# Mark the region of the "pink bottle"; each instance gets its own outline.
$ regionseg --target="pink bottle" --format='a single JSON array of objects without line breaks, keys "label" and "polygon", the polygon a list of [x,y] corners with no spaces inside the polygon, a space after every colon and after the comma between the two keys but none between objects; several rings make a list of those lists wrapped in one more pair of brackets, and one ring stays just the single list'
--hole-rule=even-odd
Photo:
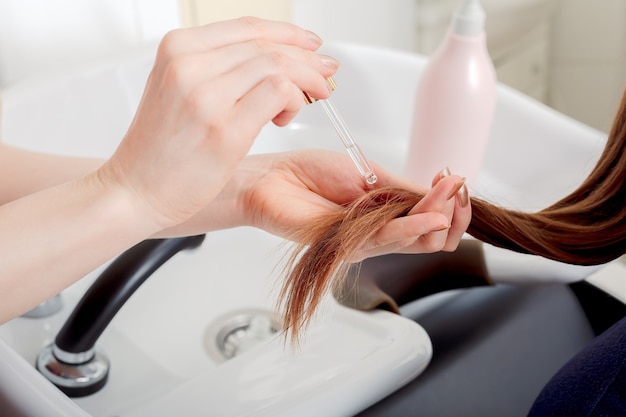
[{"label": "pink bottle", "polygon": [[430,187],[433,177],[446,166],[455,174],[467,177],[467,182],[470,186],[475,184],[482,162],[488,139],[493,117],[496,93],[496,77],[494,67],[486,47],[486,37],[484,29],[485,14],[478,0],[465,0],[462,6],[456,11],[445,39],[430,59],[421,77],[416,96],[411,140],[405,167],[406,176],[421,185]]}]

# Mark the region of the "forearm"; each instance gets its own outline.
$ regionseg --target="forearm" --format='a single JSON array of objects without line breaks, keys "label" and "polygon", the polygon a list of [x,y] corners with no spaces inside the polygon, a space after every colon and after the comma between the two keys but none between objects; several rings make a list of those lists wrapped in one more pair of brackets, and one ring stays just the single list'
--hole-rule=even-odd
[{"label": "forearm", "polygon": [[0,323],[20,314],[63,289],[106,261],[137,242],[153,234],[156,226],[143,214],[141,203],[137,201],[123,189],[109,189],[99,185],[95,175],[37,192],[0,206],[0,255]]},{"label": "forearm", "polygon": [[[10,181],[0,181],[0,205],[19,199],[26,196],[85,176],[96,171],[103,164],[104,160],[93,158],[82,158],[29,151],[0,143],[0,178],[10,178]],[[233,227],[241,225],[241,219],[236,214],[240,204],[237,193],[251,178],[245,174],[247,162],[243,161],[242,166],[220,194],[216,200],[195,216],[184,223],[175,227],[158,232],[154,237],[164,237],[183,236],[204,233],[208,231]]]},{"label": "forearm", "polygon": [[80,178],[96,170],[104,161],[93,158],[80,158],[29,151],[0,143],[0,178],[5,178],[0,183],[0,205],[17,199],[41,190]]},{"label": "forearm", "polygon": [[139,213],[133,197],[121,190],[106,190],[94,183],[95,172],[102,164],[103,160],[72,157],[34,152],[0,144],[0,177],[11,180],[0,181],[0,303],[0,323],[19,315],[75,282],[94,269],[143,239],[154,237],[168,237],[203,233],[207,231],[235,226],[239,220],[233,211],[237,204],[236,176],[215,201],[200,213],[181,225],[161,231],[158,226],[145,222],[145,217]]}]

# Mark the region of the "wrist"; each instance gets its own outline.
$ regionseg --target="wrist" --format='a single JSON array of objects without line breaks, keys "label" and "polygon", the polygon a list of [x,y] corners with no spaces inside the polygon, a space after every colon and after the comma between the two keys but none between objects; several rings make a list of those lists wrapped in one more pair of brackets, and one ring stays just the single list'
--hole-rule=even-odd
[{"label": "wrist", "polygon": [[174,226],[159,230],[153,237],[187,236],[242,226],[252,226],[254,214],[248,206],[249,195],[253,194],[253,184],[254,175],[246,166],[246,157],[241,164],[213,201],[197,213],[182,223]]},{"label": "wrist", "polygon": [[[139,225],[148,229],[152,229],[155,233],[161,230],[172,227],[180,223],[190,215],[179,218],[167,214],[168,210],[174,213],[177,204],[176,200],[163,198],[162,185],[157,177],[139,178],[128,172],[115,153],[111,158],[104,163],[96,172],[84,178],[85,184],[113,198],[127,210],[127,214],[135,218]],[[170,204],[165,204],[168,200]]]},{"label": "wrist", "polygon": [[211,224],[214,229],[220,229],[243,226],[255,226],[255,219],[259,214],[251,208],[250,203],[253,199],[255,185],[258,178],[258,168],[255,162],[256,157],[246,157],[242,161],[224,187],[210,206],[212,218]]},{"label": "wrist", "polygon": [[106,223],[116,222],[130,235],[135,236],[138,240],[145,239],[163,228],[152,207],[131,189],[118,184],[103,180],[102,172],[99,170],[75,181],[75,188],[87,198],[94,202],[92,207],[96,213],[92,213]]}]

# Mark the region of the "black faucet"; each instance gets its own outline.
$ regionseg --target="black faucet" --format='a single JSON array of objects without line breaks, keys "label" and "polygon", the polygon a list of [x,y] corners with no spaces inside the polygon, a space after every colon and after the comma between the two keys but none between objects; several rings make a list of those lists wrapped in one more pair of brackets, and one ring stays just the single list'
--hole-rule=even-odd
[{"label": "black faucet", "polygon": [[105,385],[108,378],[110,364],[107,358],[95,348],[97,340],[119,310],[148,277],[175,254],[183,250],[197,248],[202,244],[205,234],[189,237],[145,240],[124,252],[113,261],[94,282],[81,299],[57,335],[54,342],[46,347],[38,356],[36,366],[38,370],[67,395],[71,397],[80,397],[95,393]]}]

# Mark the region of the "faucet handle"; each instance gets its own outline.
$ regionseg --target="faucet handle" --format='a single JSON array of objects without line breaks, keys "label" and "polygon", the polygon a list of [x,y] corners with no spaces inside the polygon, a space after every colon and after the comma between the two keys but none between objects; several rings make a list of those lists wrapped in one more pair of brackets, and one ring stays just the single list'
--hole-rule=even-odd
[{"label": "faucet handle", "polygon": [[187,237],[145,240],[130,248],[115,259],[94,282],[81,299],[57,335],[54,342],[45,348],[40,354],[37,360],[37,369],[60,389],[69,396],[78,397],[95,393],[105,385],[109,371],[109,360],[95,348],[97,340],[119,310],[146,279],[169,259],[182,250],[198,248],[202,243],[206,235]]}]

